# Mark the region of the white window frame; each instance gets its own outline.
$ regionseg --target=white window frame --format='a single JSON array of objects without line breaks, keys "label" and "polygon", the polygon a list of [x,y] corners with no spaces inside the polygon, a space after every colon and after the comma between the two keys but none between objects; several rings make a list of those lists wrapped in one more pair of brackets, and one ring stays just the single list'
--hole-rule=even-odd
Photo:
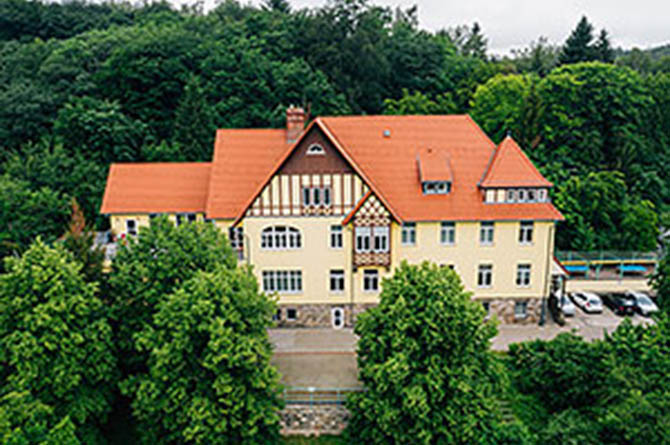
[{"label": "white window frame", "polygon": [[536,191],[538,192],[537,199],[538,202],[544,202],[548,201],[548,193],[547,189],[543,188]]},{"label": "white window frame", "polygon": [[532,188],[527,190],[527,202],[532,202],[530,203],[537,202],[537,190]]},{"label": "white window frame", "polygon": [[343,227],[340,225],[330,225],[330,248],[335,249],[343,249]]},{"label": "white window frame", "polygon": [[342,269],[331,269],[329,273],[329,289],[330,293],[335,293],[339,294],[344,293],[345,289],[345,271]]},{"label": "white window frame", "polygon": [[265,227],[261,232],[261,242],[260,246],[262,250],[271,251],[298,250],[302,248],[302,235],[299,229],[291,226],[279,225]]},{"label": "white window frame", "polygon": [[317,143],[313,143],[307,148],[306,153],[308,155],[323,155],[325,154],[325,150],[323,146]]},{"label": "white window frame", "polygon": [[486,246],[490,246],[494,244],[495,236],[495,222],[490,222],[486,221],[480,223],[480,234],[479,238],[480,242],[480,245]]},{"label": "white window frame", "polygon": [[403,223],[401,227],[401,244],[404,246],[416,246],[416,236],[417,232],[416,223],[411,222],[409,223]]},{"label": "white window frame", "polygon": [[[378,253],[382,253],[389,252],[389,226],[374,226],[372,232],[372,251]],[[377,245],[379,241],[379,246]]]},{"label": "white window frame", "polygon": [[516,301],[515,304],[514,312],[516,320],[517,319],[523,319],[527,317],[528,315],[528,302],[526,301]]},{"label": "white window frame", "polygon": [[532,269],[531,264],[527,263],[517,264],[516,281],[516,286],[520,288],[527,288],[531,286],[531,273]]},{"label": "white window frame", "polygon": [[[343,308],[339,307],[336,307],[331,309],[331,323],[333,328],[336,329],[340,329],[344,327],[345,323],[345,312]],[[336,323],[336,322],[339,318],[340,322],[340,324]]]},{"label": "white window frame", "polygon": [[375,293],[379,292],[379,274],[378,270],[374,269],[363,269],[363,281],[362,285],[363,289],[363,292],[368,293]]},{"label": "white window frame", "polygon": [[519,227],[519,243],[522,245],[533,245],[534,228],[534,221],[521,221]]},{"label": "white window frame", "polygon": [[228,231],[228,235],[230,244],[233,249],[238,250],[242,250],[244,245],[243,230],[243,226],[237,226],[235,227],[230,227]]},{"label": "white window frame", "polygon": [[138,227],[137,220],[133,218],[128,218],[130,219],[126,219],[125,223],[126,229],[126,235],[129,236],[137,236],[138,232]]},{"label": "white window frame", "polygon": [[517,196],[517,191],[514,189],[507,189],[506,192],[506,199],[505,201],[509,203],[513,203],[516,202]]},{"label": "white window frame", "polygon": [[371,227],[367,226],[356,226],[355,229],[355,249],[356,253],[364,253],[372,251],[372,231]]},{"label": "white window frame", "polygon": [[267,293],[290,294],[299,294],[303,292],[302,281],[302,270],[292,270],[280,269],[278,270],[266,270],[262,271],[262,277],[263,291]]},{"label": "white window frame", "polygon": [[493,284],[493,264],[479,264],[477,272],[477,288],[491,288]]},{"label": "white window frame", "polygon": [[446,246],[452,246],[456,244],[456,226],[455,222],[449,221],[442,221],[440,229],[440,244]]},{"label": "white window frame", "polygon": [[525,189],[519,189],[517,193],[518,198],[518,202],[523,203],[527,202],[527,197],[526,199],[527,194],[527,190]]},{"label": "white window frame", "polygon": [[312,205],[311,200],[312,195],[311,188],[306,186],[302,187],[302,201],[303,207],[309,207]]}]

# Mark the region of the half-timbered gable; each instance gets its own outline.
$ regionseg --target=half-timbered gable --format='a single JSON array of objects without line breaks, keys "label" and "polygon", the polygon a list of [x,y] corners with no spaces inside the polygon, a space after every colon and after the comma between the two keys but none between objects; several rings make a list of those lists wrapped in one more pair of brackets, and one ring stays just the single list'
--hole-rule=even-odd
[{"label": "half-timbered gable", "polygon": [[352,223],[354,240],[352,244],[352,256],[354,269],[364,266],[378,266],[391,267],[391,230],[392,216],[382,203],[372,192],[368,192],[346,218],[344,224]]}]

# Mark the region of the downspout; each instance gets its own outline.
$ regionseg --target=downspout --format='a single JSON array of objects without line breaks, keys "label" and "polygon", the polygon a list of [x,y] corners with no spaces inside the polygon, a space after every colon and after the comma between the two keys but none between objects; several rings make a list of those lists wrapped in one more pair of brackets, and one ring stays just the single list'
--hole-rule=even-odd
[{"label": "downspout", "polygon": [[543,326],[546,322],[546,309],[547,303],[548,285],[550,285],[550,266],[553,256],[551,253],[551,249],[553,237],[553,233],[555,225],[555,223],[549,227],[549,231],[547,239],[546,262],[542,300],[541,310],[541,314],[539,322],[539,326]]}]

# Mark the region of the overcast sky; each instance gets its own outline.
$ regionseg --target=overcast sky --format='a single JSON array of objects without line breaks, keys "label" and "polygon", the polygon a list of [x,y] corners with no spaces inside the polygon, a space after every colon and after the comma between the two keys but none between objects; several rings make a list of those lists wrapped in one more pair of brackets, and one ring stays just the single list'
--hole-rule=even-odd
[{"label": "overcast sky", "polygon": [[[510,49],[523,47],[540,36],[546,36],[552,43],[562,43],[578,22],[580,17],[585,14],[598,30],[604,26],[610,33],[614,47],[629,48],[635,46],[645,48],[670,42],[670,0],[472,0],[370,0],[375,4],[405,8],[418,3],[421,27],[434,30],[461,24],[470,24],[475,21],[479,22],[488,38],[490,51],[496,54],[507,53]],[[325,0],[289,0],[294,8],[325,5]],[[240,0],[244,3],[260,4],[261,0]],[[216,0],[205,0],[207,6],[211,7]],[[179,3],[185,3],[189,0],[173,0]]]}]

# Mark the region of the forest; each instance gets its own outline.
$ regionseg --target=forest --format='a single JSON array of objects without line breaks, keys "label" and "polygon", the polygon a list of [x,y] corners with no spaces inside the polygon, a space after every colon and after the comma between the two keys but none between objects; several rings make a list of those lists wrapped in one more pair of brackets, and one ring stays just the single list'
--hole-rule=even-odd
[{"label": "forest", "polygon": [[333,0],[318,8],[295,10],[287,0],[266,0],[259,8],[233,0],[225,0],[207,12],[199,5],[178,9],[165,2],[144,3],[68,1],[62,4],[23,0],[0,0],[0,200],[0,256],[22,252],[37,235],[50,242],[62,235],[69,220],[71,200],[76,199],[89,223],[101,231],[109,224],[98,212],[110,162],[177,161],[210,161],[216,127],[283,127],[284,109],[291,104],[306,106],[311,115],[469,113],[496,143],[508,133],[515,137],[540,169],[555,185],[551,198],[567,219],[558,227],[557,248],[564,250],[656,250],[660,228],[670,226],[670,57],[666,46],[647,51],[613,49],[607,30],[596,30],[585,16],[558,46],[541,37],[504,58],[489,55],[485,31],[477,24],[448,24],[436,33],[419,27],[417,7],[395,10],[364,0]]}]

